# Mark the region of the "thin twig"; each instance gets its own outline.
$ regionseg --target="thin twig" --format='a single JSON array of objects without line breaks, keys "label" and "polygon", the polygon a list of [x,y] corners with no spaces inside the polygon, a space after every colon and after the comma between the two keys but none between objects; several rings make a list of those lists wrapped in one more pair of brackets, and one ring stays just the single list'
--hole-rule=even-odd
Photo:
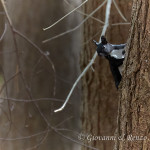
[{"label": "thin twig", "polygon": [[7,24],[5,23],[4,31],[3,32],[0,38],[0,40],[1,42],[7,30]]},{"label": "thin twig", "polygon": [[[9,16],[5,5],[4,0],[1,0],[6,16],[7,19],[10,26],[10,30],[11,28],[13,38],[14,44],[16,51],[17,64],[20,71],[21,79],[22,77],[23,84],[28,95],[31,100],[33,99],[30,87],[28,85],[25,79],[24,73],[22,71],[20,62],[20,58],[19,51],[16,38],[16,34],[20,35],[22,37],[28,41],[30,41],[28,42],[35,46],[42,55],[44,53],[34,44],[35,43],[30,42],[31,41],[16,30],[14,28],[12,24],[11,20]],[[43,119],[46,123],[49,128],[50,125],[47,119],[43,113],[42,112],[37,102],[33,102],[37,109],[39,113]],[[43,55],[44,56],[49,60],[46,55]]]},{"label": "thin twig", "polygon": [[[44,141],[45,141],[49,133],[49,130],[47,130],[47,132],[45,134],[44,137],[42,137],[42,139],[40,140],[40,142],[38,142],[39,143],[31,147],[26,149],[26,150],[38,149],[38,147],[40,147],[42,143],[44,143]],[[49,129],[49,128],[48,128]]]},{"label": "thin twig", "polygon": [[[94,62],[97,56],[97,52],[95,52],[95,53],[88,65],[86,67],[77,79],[73,85],[64,103],[60,108],[54,111],[55,112],[62,111],[68,102],[76,86],[80,80],[83,76],[84,74],[85,76],[85,74],[92,65]],[[104,35],[105,35],[107,28],[109,24],[109,19],[111,6],[112,0],[108,0],[107,3],[105,17],[105,24],[101,34],[99,42],[101,41],[101,36]]]},{"label": "thin twig", "polygon": [[[46,130],[39,132],[28,136],[13,138],[8,138],[0,137],[0,140],[7,141],[14,141],[21,140],[30,139],[35,137],[46,133],[51,131],[51,129],[47,128]],[[69,118],[72,119],[70,117],[66,119],[58,123],[56,126],[57,127],[61,124],[66,123],[64,122],[68,121]]]},{"label": "thin twig", "polygon": [[29,95],[31,99],[31,97],[29,93],[30,93],[30,90],[28,86],[26,80],[25,82],[25,78],[21,68],[20,59],[19,49],[17,44],[16,35],[14,27],[10,18],[4,2],[4,0],[1,0],[3,8],[4,8],[4,11],[9,24],[10,28],[12,32],[13,40],[16,51],[16,58],[17,64],[17,68],[19,68],[21,77],[27,93],[29,94]]},{"label": "thin twig", "polygon": [[[102,24],[103,24],[105,23],[101,20],[95,17],[91,16],[90,17],[90,18]],[[79,10],[77,10],[75,11],[85,16],[89,16],[89,15]],[[64,0],[65,3],[71,7],[75,8],[74,7],[74,6],[70,4],[67,0]]]},{"label": "thin twig", "polygon": [[88,0],[86,0],[77,7],[68,13],[57,21],[55,23],[48,27],[43,29],[44,31],[49,29],[56,25],[57,24],[61,21],[72,13],[79,8],[85,4]]},{"label": "thin twig", "polygon": [[69,120],[70,120],[74,117],[72,116],[71,116],[67,118],[60,123],[55,126],[55,128],[60,126]]},{"label": "thin twig", "polygon": [[2,86],[0,90],[0,95],[6,85],[7,83],[8,85],[8,81],[9,82],[13,79],[18,75],[19,75],[20,71],[17,72],[11,77],[7,80],[6,81]]},{"label": "thin twig", "polygon": [[51,38],[45,40],[41,43],[45,43],[60,37],[65,35],[76,30],[83,24],[95,13],[108,1],[106,0],[101,4],[101,5],[97,7],[94,11],[87,16],[80,24],[75,27],[71,29],[66,31],[66,32],[61,33]]},{"label": "thin twig", "polygon": [[115,0],[113,0],[113,2],[118,12],[124,21],[127,22],[127,19],[126,19],[121,11],[118,6]]},{"label": "thin twig", "polygon": [[[15,44],[17,59],[17,64],[19,69],[17,69],[21,72],[19,72],[21,76],[25,89],[30,99],[33,100],[33,99],[32,95],[31,90],[26,81],[25,78],[24,74],[23,74],[20,62],[20,58],[19,51],[16,38],[16,34],[20,35],[22,37],[28,41],[28,42],[34,46],[39,50],[41,50],[38,47],[27,38],[20,33],[16,31],[14,27],[13,26],[8,14],[6,7],[4,3],[4,0],[1,0],[1,1],[4,6],[3,5],[5,12],[6,16],[8,20],[11,30],[13,34],[14,46]],[[43,134],[47,133],[52,130],[56,132],[59,135],[66,138],[67,139],[73,142],[77,143],[81,145],[83,145],[92,149],[97,149],[92,147],[91,147],[81,143],[82,142],[79,142],[66,136],[59,132],[58,132],[56,128],[52,126],[51,125],[46,117],[41,110],[37,102],[34,102],[35,105],[42,118],[43,118],[47,125],[48,128],[49,126],[48,130],[47,130],[43,132],[42,133]],[[0,140],[8,141],[10,141],[8,140],[13,141],[21,139],[26,139],[42,134],[40,133],[36,134],[26,137],[20,138],[9,138],[11,139],[7,138],[8,139],[4,138],[0,138]],[[45,56],[44,54],[43,56]],[[43,140],[42,141],[43,143]]]},{"label": "thin twig", "polygon": [[37,107],[40,114],[44,120],[48,127],[50,127],[51,131],[52,130],[59,135],[69,140],[70,141],[72,141],[74,143],[87,147],[94,150],[98,150],[98,149],[87,145],[77,141],[78,140],[75,140],[69,137],[62,134],[61,132],[57,131],[57,129],[50,124],[47,119],[44,115],[40,108],[39,107],[37,103],[35,103]]},{"label": "thin twig", "polygon": [[4,14],[6,14],[6,16],[11,27],[12,27],[12,22],[10,18],[5,4],[4,0],[1,0],[2,5],[4,10]]},{"label": "thin twig", "polygon": [[[7,100],[7,104],[9,115],[7,115],[7,117],[9,120],[9,128],[6,134],[5,133],[5,138],[7,138],[11,130],[12,126],[12,115],[10,107],[10,102],[11,101]],[[7,98],[8,96],[8,86],[7,86],[5,74],[3,69],[1,65],[1,70],[3,77],[4,83],[6,87],[5,94]],[[4,143],[3,142],[3,144],[4,144]]]},{"label": "thin twig", "polygon": [[[103,24],[105,23],[101,20],[95,17],[91,16],[90,17],[90,18],[102,24]],[[77,12],[83,15],[88,17],[89,15],[81,11],[77,10]]]},{"label": "thin twig", "polygon": [[[43,55],[43,56],[47,61],[48,59],[48,61],[51,65],[54,72],[54,79],[55,77],[54,82],[55,82],[54,85],[54,96],[56,92],[56,81],[55,72],[55,68],[53,63],[50,58],[46,55],[45,54],[40,48],[25,36],[14,28],[12,22],[10,18],[4,2],[4,0],[1,0],[2,5],[4,9],[4,11],[6,15],[6,17],[10,26],[11,30],[13,34],[13,38],[16,50],[17,60],[18,65],[20,70],[21,70],[20,60],[19,57],[19,52],[16,39],[15,36],[15,34],[17,34],[21,37],[23,38],[34,47],[36,48],[41,55]],[[19,72],[21,73],[21,77],[22,77],[24,84],[25,82],[24,74],[21,72],[23,71]],[[26,86],[27,88],[27,85]]]},{"label": "thin twig", "polygon": [[46,130],[35,134],[33,134],[29,136],[22,137],[12,138],[4,138],[0,137],[0,140],[7,141],[14,141],[21,140],[30,139],[39,135],[46,133],[47,131],[51,131],[50,130]]},{"label": "thin twig", "polygon": [[59,135],[70,141],[72,141],[72,142],[80,145],[88,148],[89,149],[96,150],[100,150],[97,148],[95,148],[91,146],[89,146],[81,142],[78,142],[78,141],[67,136],[63,134],[56,129],[53,130]]},{"label": "thin twig", "polygon": [[4,100],[8,100],[16,102],[22,102],[26,103],[38,101],[48,101],[59,102],[63,103],[65,101],[63,99],[51,98],[46,98],[32,99],[33,100],[29,99],[21,99],[11,98],[7,97],[9,98],[0,97],[0,99]]},{"label": "thin twig", "polygon": [[120,22],[122,23],[117,23],[111,24],[111,26],[115,26],[122,25],[128,25],[132,24],[128,22],[124,23]]},{"label": "thin twig", "polygon": [[[8,98],[8,89],[7,82],[3,68],[1,66],[2,75],[3,73],[4,84],[6,88],[5,92],[6,98]],[[9,117],[10,123],[10,127],[11,129],[12,121],[12,114],[10,108],[10,101],[7,99],[7,103],[9,112],[9,115],[10,119]]]},{"label": "thin twig", "polygon": [[55,77],[54,82],[54,94],[53,95],[57,94],[56,93],[56,74],[55,76],[56,72],[55,67],[52,61],[39,47],[28,38],[24,35],[15,29],[14,30],[14,31],[17,35],[21,37],[25,40],[35,48],[36,48],[41,55],[45,58],[52,67],[54,74],[54,79]]},{"label": "thin twig", "polygon": [[[93,38],[100,34],[100,33],[99,29],[98,32],[94,35],[81,45],[82,46],[88,44],[91,40],[92,42]],[[119,23],[110,24],[110,26],[114,26],[123,25],[130,25],[130,23],[129,22],[125,23],[121,23],[123,22]],[[98,29],[104,28],[102,27]]]},{"label": "thin twig", "polygon": [[31,73],[31,77],[30,82],[31,80],[30,85],[30,86],[32,90],[32,86],[34,79],[33,81],[34,77],[34,74],[36,70],[36,69],[41,62],[43,57],[42,55],[38,60],[36,64],[34,65]]}]

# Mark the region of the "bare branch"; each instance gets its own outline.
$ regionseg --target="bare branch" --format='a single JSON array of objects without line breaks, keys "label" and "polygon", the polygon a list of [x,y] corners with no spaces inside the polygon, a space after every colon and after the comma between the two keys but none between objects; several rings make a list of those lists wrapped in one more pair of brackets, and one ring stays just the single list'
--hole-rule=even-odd
[{"label": "bare branch", "polygon": [[[54,111],[55,112],[62,111],[68,102],[76,86],[80,80],[83,76],[88,70],[92,65],[94,62],[97,56],[97,52],[95,52],[95,53],[88,65],[86,67],[77,79],[73,85],[64,103],[60,108]],[[105,24],[100,37],[103,35],[105,35],[105,33],[109,24],[109,19],[111,6],[112,0],[108,0],[107,3],[105,17]],[[100,38],[99,43],[101,39],[102,38]]]},{"label": "bare branch", "polygon": [[19,71],[15,73],[11,78],[6,81],[5,82],[2,86],[0,90],[0,95],[6,85],[7,83],[8,85],[8,81],[9,82],[13,79],[18,75],[20,74],[20,71]]},{"label": "bare branch", "polygon": [[41,142],[37,142],[39,143],[31,147],[26,149],[27,150],[38,149],[38,148],[46,139],[49,133],[49,131],[48,129],[44,136],[40,141]]},{"label": "bare branch", "polygon": [[[39,132],[28,136],[13,138],[8,138],[0,137],[0,140],[7,141],[14,141],[21,140],[30,139],[35,137],[46,133],[51,131],[52,129],[47,128],[46,130]],[[58,123],[56,126],[57,127],[66,122],[67,121],[69,120],[67,119],[72,119],[70,117]]]},{"label": "bare branch", "polygon": [[122,13],[119,8],[115,0],[113,0],[113,2],[118,12],[124,21],[127,22],[127,20]]},{"label": "bare branch", "polygon": [[115,26],[122,25],[130,25],[130,23],[128,22],[124,23],[117,23],[111,24],[111,26]]},{"label": "bare branch", "polygon": [[1,0],[2,5],[4,10],[4,14],[6,14],[6,16],[11,27],[12,27],[12,22],[8,14],[8,13],[4,0]]},{"label": "bare branch", "polygon": [[51,60],[40,48],[28,38],[24,35],[15,29],[14,28],[14,32],[25,40],[38,50],[39,53],[50,63],[52,67],[54,72],[55,72],[55,68],[53,62]]},{"label": "bare branch", "polygon": [[48,42],[57,38],[65,35],[78,29],[81,25],[85,23],[85,21],[86,21],[96,12],[105,4],[107,0],[106,0],[99,6],[91,13],[78,25],[74,28],[66,31],[67,32],[64,32],[53,37],[43,41],[43,43],[44,43]]},{"label": "bare branch", "polygon": [[[3,73],[4,84],[6,88],[5,93],[5,94],[8,99],[8,90],[7,83],[4,71],[2,67],[1,66],[2,75]],[[7,98],[7,102],[9,114],[10,125],[11,127],[12,121],[12,116],[11,118],[12,114],[10,108],[10,102]]]},{"label": "bare branch", "polygon": [[51,130],[44,130],[46,131],[42,131],[38,133],[28,136],[15,138],[4,138],[0,137],[0,140],[7,141],[14,141],[21,140],[30,139],[37,136],[47,133],[47,132]]},{"label": "bare branch", "polygon": [[[6,17],[10,26],[10,28],[12,32],[14,45],[16,50],[17,66],[19,68],[21,77],[25,88],[26,92],[28,95],[28,96],[31,100],[33,99],[30,87],[29,88],[28,84],[25,79],[24,72],[23,74],[20,62],[20,58],[19,51],[16,38],[16,34],[20,35],[22,37],[35,47],[48,61],[49,62],[50,60],[47,55],[45,55],[41,49],[35,44],[32,42],[27,38],[19,32],[16,30],[15,29],[12,24],[11,20],[8,14],[6,7],[4,3],[4,0],[1,0],[4,10],[4,11],[6,15]],[[34,104],[36,107],[39,113],[49,128],[50,125],[48,120],[42,112],[37,102],[34,102]],[[53,67],[52,65],[53,69],[56,69]],[[54,93],[55,95],[55,91],[54,89]]]},{"label": "bare branch", "polygon": [[[103,24],[105,23],[101,20],[92,16],[90,16],[90,18],[102,24]],[[88,16],[89,16],[89,15],[79,10],[77,10],[75,11],[83,15]],[[74,7],[74,6],[70,4],[67,0],[64,0],[65,3],[72,7]]]},{"label": "bare branch", "polygon": [[[90,17],[90,18],[102,24],[103,24],[105,23],[101,20],[95,17],[91,16]],[[90,15],[84,13],[84,12],[77,10],[77,12],[83,15],[88,16]]]},{"label": "bare branch", "polygon": [[6,32],[7,28],[7,24],[5,23],[4,31],[3,32],[0,38],[0,40],[1,42]]},{"label": "bare branch", "polygon": [[78,141],[67,136],[58,131],[59,129],[58,130],[54,128],[53,130],[59,135],[65,138],[66,139],[70,140],[68,141],[72,141],[72,142],[80,145],[88,148],[94,150],[100,150],[91,146],[89,146],[83,143],[79,142]]},{"label": "bare branch", "polygon": [[39,47],[28,38],[24,35],[15,29],[14,28],[14,33],[15,33],[19,36],[23,38],[25,40],[35,48],[37,49],[39,53],[43,56],[52,67],[54,74],[54,79],[55,77],[54,82],[55,82],[54,85],[54,96],[56,93],[56,80],[55,73],[56,75],[55,67],[52,61]]},{"label": "bare branch", "polygon": [[55,126],[56,127],[58,127],[62,125],[62,123],[63,125],[65,121],[66,123],[67,121],[72,119],[74,117],[72,116],[71,116],[67,118],[63,121]]},{"label": "bare branch", "polygon": [[64,16],[57,21],[55,23],[48,27],[43,29],[44,31],[49,29],[56,25],[57,24],[69,15],[79,8],[85,4],[88,0],[86,0],[77,7]]},{"label": "bare branch", "polygon": [[46,98],[32,99],[33,100],[29,99],[22,99],[10,98],[0,97],[0,99],[13,101],[16,102],[22,102],[26,103],[38,101],[48,101],[59,102],[63,103],[65,101],[63,99],[51,98]]},{"label": "bare branch", "polygon": [[[35,44],[25,36],[14,28],[11,20],[8,13],[7,9],[5,5],[4,0],[1,0],[2,5],[4,9],[5,14],[11,29],[12,33],[13,33],[13,37],[14,43],[16,49],[17,61],[19,68],[22,79],[26,88],[27,88],[27,84],[24,83],[26,83],[24,78],[24,74],[22,73],[21,68],[19,56],[19,52],[17,43],[16,39],[15,34],[17,34],[21,37],[23,38],[34,47],[38,50],[38,51],[48,62],[49,63],[51,64],[54,74],[54,78],[55,76],[55,68],[53,63],[49,57]],[[53,84],[55,84],[54,89],[54,94],[55,96],[56,88],[56,77],[54,80],[55,83]]]}]

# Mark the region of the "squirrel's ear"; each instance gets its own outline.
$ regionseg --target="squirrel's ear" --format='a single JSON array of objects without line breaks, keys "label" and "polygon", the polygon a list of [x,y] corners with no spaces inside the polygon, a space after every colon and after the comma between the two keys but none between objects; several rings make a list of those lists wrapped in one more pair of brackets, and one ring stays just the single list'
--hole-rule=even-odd
[{"label": "squirrel's ear", "polygon": [[105,37],[106,36],[101,36],[101,43],[105,45],[106,43],[107,45],[107,41]]}]

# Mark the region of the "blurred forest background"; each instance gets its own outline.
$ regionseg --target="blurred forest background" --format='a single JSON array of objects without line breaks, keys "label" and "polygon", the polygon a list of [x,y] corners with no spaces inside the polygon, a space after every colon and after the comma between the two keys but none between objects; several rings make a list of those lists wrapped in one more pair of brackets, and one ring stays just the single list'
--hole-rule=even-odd
[{"label": "blurred forest background", "polygon": [[[13,1],[9,0],[5,2],[12,25],[11,27],[8,21],[1,3],[0,4],[1,11],[0,12],[0,35],[2,35],[5,31],[4,36],[0,43],[1,63],[1,77],[3,80],[1,84],[1,101],[0,110],[1,108],[0,126],[1,130],[0,135],[4,140],[0,140],[0,149],[10,150],[33,149],[42,149],[40,150],[53,149],[57,150],[64,149],[74,149],[74,144],[77,149],[77,145],[62,136],[60,134],[75,136],[73,130],[79,129],[80,98],[81,89],[79,84],[72,96],[71,101],[67,108],[62,113],[54,113],[54,109],[58,108],[61,105],[69,91],[73,82],[77,77],[80,71],[79,58],[81,46],[82,35],[82,29],[76,30],[78,31],[66,35],[44,44],[43,45],[42,41],[74,27],[81,22],[82,16],[76,12],[73,13],[61,22],[48,31],[43,31],[43,28],[55,22],[71,10],[80,3],[79,1],[71,2],[71,6],[61,0],[57,1],[52,0],[48,1],[43,1],[39,0],[35,1],[28,0],[26,1],[15,0]],[[55,131],[50,127],[58,128],[59,130]]]},{"label": "blurred forest background", "polygon": [[[75,89],[66,108],[62,112],[54,113],[54,110],[61,106],[66,98],[73,84],[82,71],[87,65],[95,52],[96,47],[93,43],[93,39],[99,41],[100,36],[104,25],[107,1],[101,0],[88,0],[78,9],[74,11],[57,24],[48,30],[43,31],[44,28],[54,23],[80,5],[83,1],[79,0],[56,0],[35,1],[27,0],[7,0],[5,1],[1,0],[0,7],[0,89],[0,150],[45,150],[49,149],[58,150],[72,150],[87,149],[95,149],[110,150],[114,145],[114,141],[93,141],[89,143],[88,141],[80,141],[77,136],[81,133],[86,133],[94,135],[115,135],[115,130],[117,126],[118,96],[118,92],[115,87],[114,83],[107,60],[98,57],[92,66],[83,77],[81,81]],[[128,38],[132,5],[131,0],[113,0],[111,6],[109,25],[105,35],[110,43],[117,44],[126,43]]]}]

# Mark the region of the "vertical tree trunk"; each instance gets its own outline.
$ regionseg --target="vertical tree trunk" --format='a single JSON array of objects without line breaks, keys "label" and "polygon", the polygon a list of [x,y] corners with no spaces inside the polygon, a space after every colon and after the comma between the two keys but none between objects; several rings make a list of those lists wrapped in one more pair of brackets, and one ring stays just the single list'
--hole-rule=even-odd
[{"label": "vertical tree trunk", "polygon": [[[83,111],[82,117],[82,121],[83,133],[91,134],[97,136],[113,136],[115,131],[116,126],[117,112],[118,96],[117,91],[114,85],[115,85],[111,74],[108,62],[103,57],[98,57],[93,65],[95,71],[93,72],[91,68],[83,78],[82,82],[83,96],[82,112]],[[109,42],[118,44],[121,43],[125,43],[128,35],[129,26],[124,26],[118,25],[120,26],[109,26],[106,36]],[[103,25],[94,20],[90,19],[85,23],[84,30],[84,42],[87,42],[90,38],[94,39],[98,41],[101,31]],[[87,43],[85,43],[84,48],[81,55],[81,64],[82,70],[87,65],[95,52],[96,47],[92,40]],[[89,142],[87,139],[85,143],[97,148],[105,150],[112,149],[114,142],[112,141],[102,141],[98,140]],[[122,13],[123,13],[129,22],[130,16],[130,10],[131,2],[128,0],[120,0],[122,1],[117,1],[117,3],[121,9]],[[100,5],[104,1],[89,1],[85,7],[85,13],[89,14]],[[110,19],[110,24],[118,22],[123,22],[115,8],[113,4],[112,5]],[[103,21],[104,21],[105,15],[105,6],[100,10],[93,15]],[[83,149],[89,149],[84,147]]]},{"label": "vertical tree trunk", "polygon": [[[150,147],[150,141],[147,139],[150,138],[150,110],[150,6],[150,0],[134,0],[132,10],[132,21],[127,49],[128,53],[126,60],[125,67],[124,76],[120,93],[120,104],[118,118],[118,136],[122,136],[124,140],[117,140],[115,149],[120,150],[148,150]],[[135,136],[140,136],[136,138],[129,138]]]}]

